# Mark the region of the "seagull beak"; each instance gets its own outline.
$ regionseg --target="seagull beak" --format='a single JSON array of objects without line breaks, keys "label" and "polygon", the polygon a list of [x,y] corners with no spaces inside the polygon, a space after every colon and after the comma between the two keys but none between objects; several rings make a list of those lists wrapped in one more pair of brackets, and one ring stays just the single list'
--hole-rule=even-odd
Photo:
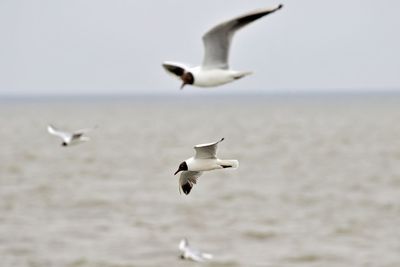
[{"label": "seagull beak", "polygon": [[180,87],[180,90],[182,90],[186,84],[184,81]]},{"label": "seagull beak", "polygon": [[175,175],[181,171],[179,168],[174,174]]}]

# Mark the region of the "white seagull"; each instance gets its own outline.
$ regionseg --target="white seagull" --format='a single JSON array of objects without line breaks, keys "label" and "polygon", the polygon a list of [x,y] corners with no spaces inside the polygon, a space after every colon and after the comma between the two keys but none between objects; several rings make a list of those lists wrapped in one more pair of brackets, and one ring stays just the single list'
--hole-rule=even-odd
[{"label": "white seagull", "polygon": [[216,157],[217,145],[225,139],[223,138],[216,142],[212,143],[196,145],[194,148],[196,152],[195,156],[190,158],[186,160],[180,164],[178,169],[174,175],[182,171],[179,181],[179,189],[182,189],[185,194],[189,194],[194,184],[196,184],[198,178],[202,175],[203,171],[207,171],[219,169],[230,168],[238,169],[239,163],[237,160],[221,160]]},{"label": "white seagull", "polygon": [[52,125],[48,125],[47,129],[50,134],[60,137],[63,141],[61,145],[64,146],[68,146],[77,144],[83,142],[91,140],[88,136],[85,136],[85,132],[86,133],[92,130],[97,127],[83,129],[72,132],[70,132],[62,131],[56,128]]},{"label": "white seagull", "polygon": [[262,17],[272,13],[284,7],[281,4],[274,8],[260,9],[244,15],[229,20],[217,25],[208,31],[203,37],[204,48],[205,50],[203,61],[201,66],[193,67],[189,67],[181,63],[167,61],[162,64],[165,70],[179,78],[182,82],[181,89],[187,84],[199,87],[213,87],[222,85],[244,77],[252,73],[251,72],[243,71],[238,71],[229,69],[228,61],[230,45],[235,32],[250,23]]},{"label": "white seagull", "polygon": [[182,259],[189,259],[198,262],[204,262],[205,260],[209,260],[213,258],[212,254],[207,253],[203,253],[197,250],[190,247],[187,239],[185,238],[181,240],[179,246],[179,250],[182,251],[181,258]]}]

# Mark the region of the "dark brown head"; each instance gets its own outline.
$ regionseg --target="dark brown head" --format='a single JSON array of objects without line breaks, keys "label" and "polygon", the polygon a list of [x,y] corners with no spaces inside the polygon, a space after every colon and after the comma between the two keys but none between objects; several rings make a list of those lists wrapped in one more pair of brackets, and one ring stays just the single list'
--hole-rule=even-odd
[{"label": "dark brown head", "polygon": [[173,174],[175,175],[181,171],[186,171],[188,170],[188,166],[187,166],[186,162],[183,162],[179,165],[178,170]]},{"label": "dark brown head", "polygon": [[186,72],[180,77],[183,83],[182,84],[180,89],[184,89],[182,88],[187,84],[192,85],[194,82],[194,77],[192,73],[190,72]]}]

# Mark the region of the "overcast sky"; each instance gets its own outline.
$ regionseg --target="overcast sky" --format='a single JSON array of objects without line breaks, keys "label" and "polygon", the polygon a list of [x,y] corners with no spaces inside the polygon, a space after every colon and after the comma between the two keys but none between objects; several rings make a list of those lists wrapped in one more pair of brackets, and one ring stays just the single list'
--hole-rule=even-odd
[{"label": "overcast sky", "polygon": [[[85,0],[0,0],[0,94],[82,94],[177,93],[180,83],[165,73],[161,66],[162,61],[169,60],[184,62],[196,65],[201,63],[203,55],[202,35],[215,24],[254,9],[284,4],[283,9],[258,21],[243,29],[235,36],[230,57],[230,64],[233,69],[254,71],[254,75],[216,89],[223,93],[268,92],[287,90],[378,89],[400,89],[400,0],[341,0],[329,1],[313,0],[253,1],[235,0],[224,1],[219,0]],[[205,90],[187,87],[185,93],[195,90]]]}]

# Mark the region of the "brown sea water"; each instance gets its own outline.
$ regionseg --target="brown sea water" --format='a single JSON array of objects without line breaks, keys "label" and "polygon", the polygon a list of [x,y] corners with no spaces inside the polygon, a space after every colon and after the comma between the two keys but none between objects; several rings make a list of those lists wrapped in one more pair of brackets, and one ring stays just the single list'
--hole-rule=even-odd
[{"label": "brown sea water", "polygon": [[[214,260],[201,266],[400,266],[400,96],[291,96],[233,97],[131,97],[127,99],[89,99],[3,100],[0,105],[0,266],[132,267],[137,266],[196,266],[200,264],[180,260],[177,246],[181,238],[187,237],[194,247],[214,254]],[[188,196],[178,194],[178,177],[173,175],[180,162],[193,155],[195,144],[214,141],[222,137],[226,140],[219,145],[219,157],[240,160],[240,169],[215,171],[204,174]],[[64,149],[57,138],[46,134],[47,123],[70,130],[99,125],[91,134],[92,142]]]}]

